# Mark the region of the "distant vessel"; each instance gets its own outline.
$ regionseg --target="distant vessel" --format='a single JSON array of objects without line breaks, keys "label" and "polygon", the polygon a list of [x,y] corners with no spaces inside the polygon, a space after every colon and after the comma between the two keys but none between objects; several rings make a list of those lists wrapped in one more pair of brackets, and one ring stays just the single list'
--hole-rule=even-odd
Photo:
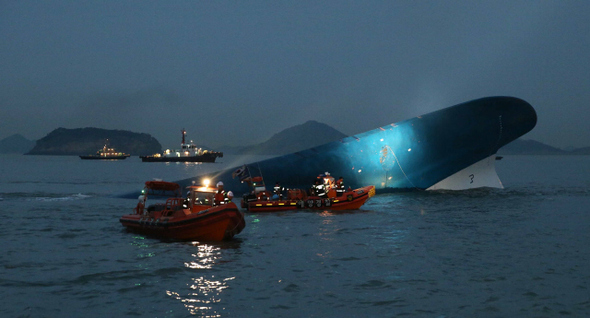
[{"label": "distant vessel", "polygon": [[86,155],[78,156],[82,159],[88,159],[111,160],[123,160],[130,156],[130,154],[126,154],[121,152],[117,152],[114,148],[108,148],[107,143],[108,145],[108,139],[106,144],[93,155]]},{"label": "distant vessel", "polygon": [[177,150],[173,150],[167,149],[164,153],[160,154],[160,153],[148,156],[140,156],[143,162],[215,162],[217,157],[223,157],[223,152],[215,152],[197,147],[193,142],[187,143],[185,141],[186,130],[182,129],[182,136],[181,149]]}]

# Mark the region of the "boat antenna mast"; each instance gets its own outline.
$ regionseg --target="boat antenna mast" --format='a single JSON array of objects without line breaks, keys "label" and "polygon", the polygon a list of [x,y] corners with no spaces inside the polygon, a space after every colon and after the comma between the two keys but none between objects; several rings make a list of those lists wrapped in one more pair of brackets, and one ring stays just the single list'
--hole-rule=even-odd
[{"label": "boat antenna mast", "polygon": [[184,128],[181,130],[182,134],[182,144],[185,144],[185,138],[186,132]]}]

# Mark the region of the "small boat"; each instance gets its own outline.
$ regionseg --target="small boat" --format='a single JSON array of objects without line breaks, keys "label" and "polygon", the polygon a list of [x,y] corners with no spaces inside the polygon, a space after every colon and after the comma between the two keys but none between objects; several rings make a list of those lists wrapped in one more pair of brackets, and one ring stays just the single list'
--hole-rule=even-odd
[{"label": "small boat", "polygon": [[375,186],[372,185],[359,188],[354,190],[350,189],[347,190],[342,187],[335,186],[334,179],[327,173],[319,176],[316,183],[323,190],[319,191],[316,185],[313,192],[309,194],[305,191],[300,189],[287,189],[285,198],[281,195],[285,191],[279,184],[275,185],[275,192],[274,194],[266,190],[262,176],[251,177],[247,176],[242,181],[246,182],[253,188],[252,192],[243,196],[240,206],[250,212],[272,212],[302,209],[339,210],[354,210],[358,209],[370,198],[375,195]]},{"label": "small boat", "polygon": [[301,209],[324,210],[354,210],[358,209],[371,197],[375,195],[375,186],[371,185],[357,189],[344,192],[341,196],[322,197],[318,196],[308,196],[305,192],[298,189],[292,190],[288,190],[289,193],[286,199],[273,200],[267,194],[262,194],[252,201],[245,198],[242,201],[242,207],[251,212],[273,212],[294,210]]},{"label": "small boat", "polygon": [[223,152],[215,152],[197,147],[192,141],[186,144],[185,139],[186,131],[182,128],[182,136],[181,149],[177,150],[172,150],[168,149],[162,154],[158,153],[153,155],[145,156],[140,156],[142,162],[215,162],[217,157],[223,157]]},{"label": "small boat", "polygon": [[130,156],[130,154],[126,154],[121,152],[117,152],[114,148],[109,148],[106,143],[101,150],[100,148],[94,155],[84,155],[78,156],[82,159],[88,160],[88,159],[111,160],[123,160]]},{"label": "small boat", "polygon": [[[244,215],[233,202],[216,202],[215,197],[218,189],[207,186],[188,186],[189,191],[186,198],[181,197],[181,187],[176,183],[161,181],[148,181],[132,214],[122,216],[119,221],[130,231],[159,238],[177,240],[218,241],[230,239],[241,232],[245,226]],[[150,205],[146,209],[145,204],[148,195],[160,195],[171,192],[172,197],[167,198],[165,202]]]}]

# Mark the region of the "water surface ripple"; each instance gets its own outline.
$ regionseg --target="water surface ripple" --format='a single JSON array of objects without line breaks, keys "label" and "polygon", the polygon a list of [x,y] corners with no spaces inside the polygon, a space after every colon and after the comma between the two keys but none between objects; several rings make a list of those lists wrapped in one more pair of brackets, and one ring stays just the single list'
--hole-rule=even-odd
[{"label": "water surface ripple", "polygon": [[3,246],[0,255],[0,296],[3,300],[0,315],[6,317],[322,317],[590,317],[590,240],[589,221],[590,157],[544,156],[507,156],[497,164],[498,173],[506,188],[456,191],[394,193],[377,195],[358,211],[337,212],[317,212],[307,211],[246,215],[246,229],[231,241],[218,243],[198,242],[168,242],[125,232],[117,219],[131,210],[135,201],[112,196],[142,187],[143,182],[155,178],[178,180],[212,169],[219,169],[240,160],[236,157],[212,166],[146,164],[133,157],[123,162],[86,162],[73,157],[17,156],[0,156],[0,214],[0,238]]}]

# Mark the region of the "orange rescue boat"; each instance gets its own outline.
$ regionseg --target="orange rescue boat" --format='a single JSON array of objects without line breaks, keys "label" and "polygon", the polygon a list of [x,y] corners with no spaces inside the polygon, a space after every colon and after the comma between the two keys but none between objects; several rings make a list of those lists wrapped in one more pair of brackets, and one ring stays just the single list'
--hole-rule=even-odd
[{"label": "orange rescue boat", "polygon": [[[244,215],[232,201],[222,202],[215,201],[216,188],[205,186],[188,186],[189,192],[186,198],[181,197],[180,186],[176,183],[161,181],[147,181],[144,190],[133,213],[120,218],[120,222],[129,230],[137,233],[160,238],[178,240],[217,241],[230,239],[244,229],[245,225]],[[154,204],[145,208],[145,203],[148,194],[160,194],[164,192],[171,192],[175,195],[167,199],[164,203]]]},{"label": "orange rescue boat", "polygon": [[371,197],[375,195],[375,186],[371,185],[353,190],[346,191],[337,195],[335,190],[331,190],[324,196],[308,196],[306,192],[298,189],[288,190],[287,199],[272,200],[272,194],[267,191],[262,191],[254,198],[249,199],[246,195],[242,201],[242,207],[251,212],[272,212],[302,209],[329,210],[353,210],[358,209]]}]

